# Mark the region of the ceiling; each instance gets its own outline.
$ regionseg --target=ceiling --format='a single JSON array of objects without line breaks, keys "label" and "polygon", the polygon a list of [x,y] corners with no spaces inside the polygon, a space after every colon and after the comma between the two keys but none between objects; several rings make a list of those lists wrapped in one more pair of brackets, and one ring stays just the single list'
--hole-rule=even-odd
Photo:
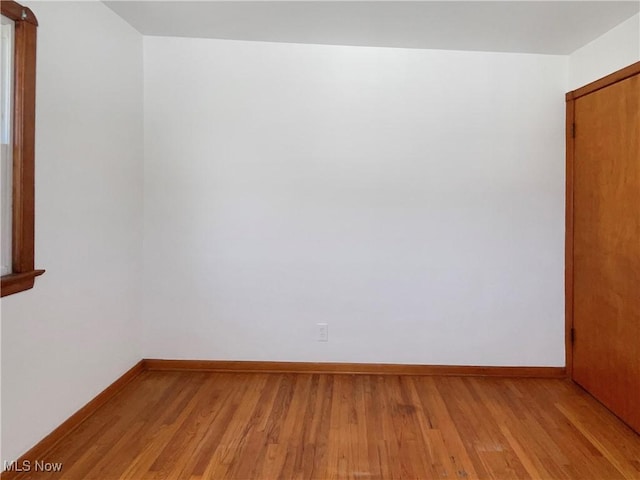
[{"label": "ceiling", "polygon": [[168,1],[105,1],[109,7],[144,35],[149,35],[339,45],[488,51],[553,54],[569,54],[640,11],[640,1],[630,1],[408,1]]}]

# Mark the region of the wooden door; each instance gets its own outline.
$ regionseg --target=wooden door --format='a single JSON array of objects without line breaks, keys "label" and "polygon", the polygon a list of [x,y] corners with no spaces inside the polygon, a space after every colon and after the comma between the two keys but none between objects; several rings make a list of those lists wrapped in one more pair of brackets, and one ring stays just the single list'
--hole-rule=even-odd
[{"label": "wooden door", "polygon": [[634,75],[574,99],[573,170],[573,361],[572,378],[608,407],[635,430],[640,432],[640,74]]}]

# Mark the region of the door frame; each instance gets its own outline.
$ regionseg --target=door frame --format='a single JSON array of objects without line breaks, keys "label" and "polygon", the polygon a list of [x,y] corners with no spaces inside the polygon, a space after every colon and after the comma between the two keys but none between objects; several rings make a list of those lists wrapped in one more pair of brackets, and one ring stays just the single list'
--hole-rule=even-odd
[{"label": "door frame", "polygon": [[640,61],[566,94],[566,177],[565,220],[565,359],[566,373],[569,378],[573,379],[573,342],[574,262],[574,147],[576,125],[575,124],[575,101],[579,98],[634,76],[640,74]]}]

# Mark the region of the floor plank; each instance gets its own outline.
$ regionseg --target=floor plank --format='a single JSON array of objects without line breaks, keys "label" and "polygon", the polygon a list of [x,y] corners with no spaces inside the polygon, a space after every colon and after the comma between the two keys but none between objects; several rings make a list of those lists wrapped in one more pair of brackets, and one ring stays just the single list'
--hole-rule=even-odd
[{"label": "floor plank", "polygon": [[64,463],[61,473],[23,472],[18,479],[77,480],[224,480],[264,480],[287,479],[314,480],[539,479],[578,480],[640,479],[640,437],[574,383],[558,379],[300,374],[266,374],[145,371],[51,451],[43,461]]}]

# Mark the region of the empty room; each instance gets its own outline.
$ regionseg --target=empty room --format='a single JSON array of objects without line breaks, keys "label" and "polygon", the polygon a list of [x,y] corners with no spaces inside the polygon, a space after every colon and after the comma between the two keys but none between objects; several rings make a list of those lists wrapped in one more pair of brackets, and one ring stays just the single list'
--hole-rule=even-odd
[{"label": "empty room", "polygon": [[440,480],[640,480],[640,1],[15,1],[2,0],[1,164],[0,475],[1,480]]}]

